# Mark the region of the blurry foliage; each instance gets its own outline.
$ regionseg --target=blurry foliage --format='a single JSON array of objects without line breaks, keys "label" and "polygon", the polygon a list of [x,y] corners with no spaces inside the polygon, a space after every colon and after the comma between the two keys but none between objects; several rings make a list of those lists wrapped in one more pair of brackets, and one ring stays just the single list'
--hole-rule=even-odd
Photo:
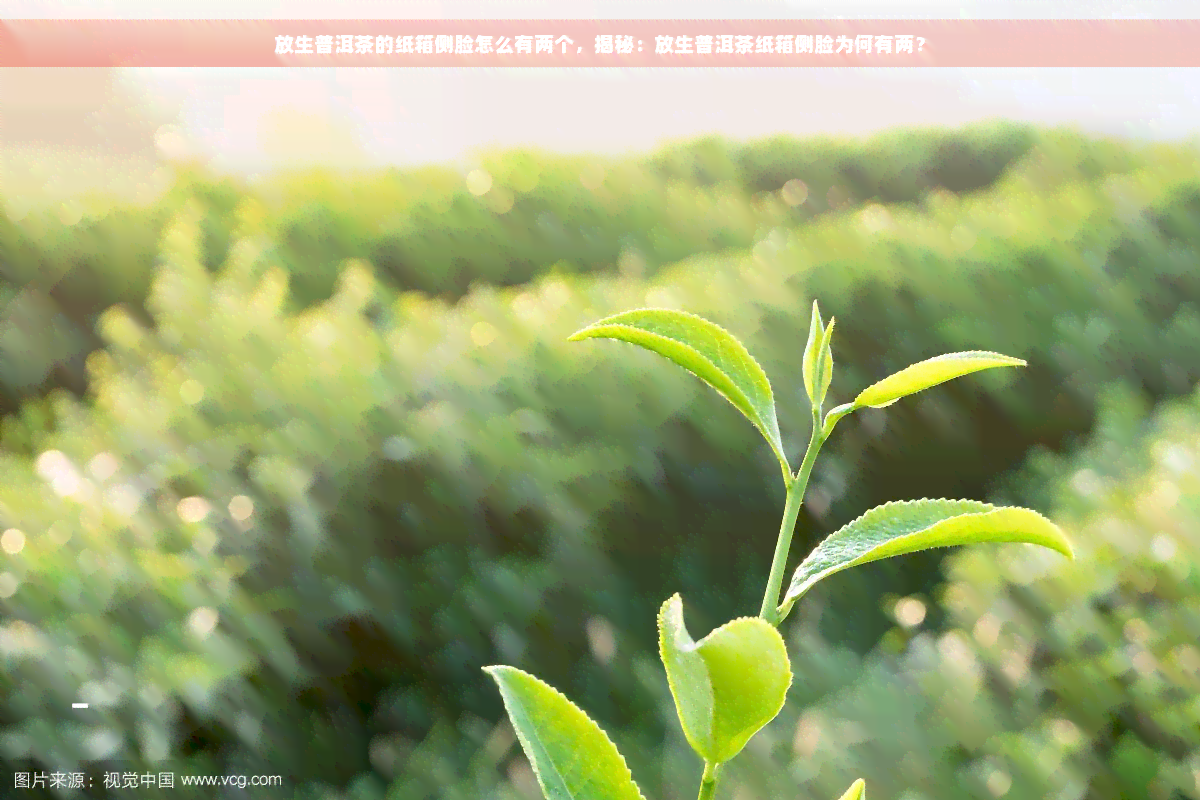
[{"label": "blurry foliage", "polygon": [[[860,661],[844,654],[854,679],[807,710],[774,722],[776,741],[736,764],[738,782],[762,796],[832,796],[851,774],[863,773],[872,789],[887,798],[1062,798],[1073,800],[1200,798],[1200,501],[1200,391],[1147,417],[1145,396],[1118,381],[1105,390],[1095,437],[1069,458],[1036,451],[1009,483],[1048,499],[1047,509],[1077,545],[1075,562],[1047,558],[1034,547],[964,549],[947,558],[948,583],[935,594],[950,616],[942,629],[909,623],[896,626],[873,655]],[[820,673],[841,651],[823,651],[814,661]]]},{"label": "blurry foliage", "polygon": [[[480,196],[459,176],[382,179],[356,196],[344,183],[295,185],[275,198],[216,186],[187,192],[152,225],[130,215],[131,248],[154,254],[141,265],[114,239],[108,256],[128,267],[89,311],[104,347],[87,357],[90,394],[85,401],[60,391],[7,416],[0,455],[0,752],[8,769],[281,774],[298,797],[522,798],[531,784],[499,705],[478,667],[500,661],[530,668],[575,699],[612,732],[649,798],[676,798],[694,772],[655,658],[652,619],[664,592],[683,591],[699,635],[725,619],[724,608],[753,614],[769,560],[782,494],[777,465],[736,410],[682,371],[663,370],[651,354],[566,343],[566,336],[599,316],[642,305],[682,308],[717,321],[745,341],[774,380],[786,450],[795,457],[807,439],[800,357],[815,296],[839,320],[839,373],[830,392],[834,402],[910,362],[984,343],[1029,360],[1030,367],[1014,375],[981,375],[842,422],[814,476],[794,546],[799,560],[817,540],[867,507],[920,494],[983,497],[995,475],[1020,464],[1032,447],[1047,453],[1091,429],[1097,400],[1108,384],[1125,380],[1151,399],[1188,393],[1200,375],[1200,163],[1183,145],[1130,148],[1064,133],[996,134],[1000,143],[972,161],[943,134],[926,151],[975,163],[982,176],[1010,157],[1023,135],[1036,143],[982,192],[928,192],[909,204],[862,204],[810,220],[803,204],[766,226],[754,217],[742,250],[707,253],[713,182],[728,179],[712,141],[696,145],[694,156],[628,169],[630,194],[617,207],[642,207],[655,221],[620,234],[646,236],[672,214],[696,227],[695,255],[639,278],[634,271],[579,277],[564,268],[545,274],[567,250],[520,232],[478,206],[497,185],[554,207],[559,221],[592,192],[572,175],[580,164],[531,154],[509,154],[482,165],[492,187]],[[1044,796],[1036,731],[1043,713],[1072,718],[1096,755],[1073,755],[1071,774],[1152,791],[1182,784],[1196,719],[1164,706],[1153,676],[1136,691],[1083,702],[1071,694],[1117,662],[1077,649],[1089,630],[1111,645],[1109,614],[1195,632],[1194,600],[1178,586],[1145,609],[1110,592],[1141,561],[1086,550],[1070,584],[1028,600],[1042,617],[998,601],[1009,579],[1005,560],[974,557],[969,580],[953,573],[972,601],[930,607],[926,627],[973,626],[1000,614],[1020,641],[1056,647],[1025,667],[1038,677],[997,700],[952,684],[953,665],[918,637],[909,643],[909,661],[862,656],[892,624],[876,609],[881,595],[930,594],[936,583],[936,556],[891,561],[839,575],[804,600],[791,633],[797,676],[791,708],[819,705],[800,719],[780,717],[738,772],[747,788],[833,797],[861,772],[883,797],[984,796],[1003,771],[1013,797]],[[372,252],[338,251],[369,240],[391,202],[363,198],[428,194],[399,205],[390,224],[431,259],[500,246],[539,253],[523,285],[478,279],[464,296],[394,290],[410,288]],[[69,264],[103,264],[39,245],[34,223],[5,224],[4,252],[37,252],[44,263],[5,257],[29,297],[75,291]],[[282,219],[305,210],[356,221],[321,254],[314,238],[289,249]],[[1050,479],[993,484],[1076,520]],[[1050,612],[1051,603],[1108,596],[1102,613]],[[446,232],[478,222],[494,243]],[[790,210],[796,185],[760,203]],[[297,266],[301,254],[333,264],[325,274]],[[1091,458],[1124,468],[1114,444]],[[941,720],[958,694],[971,713]],[[1197,551],[1171,528],[1180,559]],[[980,650],[981,663],[1005,663],[1001,650]],[[1054,613],[1065,613],[1078,627],[1057,631]],[[56,283],[30,266],[59,265]]]},{"label": "blurry foliage", "polygon": [[[859,141],[777,138],[744,144],[711,138],[673,145],[647,157],[610,158],[576,157],[521,150],[484,154],[474,170],[431,167],[348,174],[321,170],[293,171],[252,186],[183,165],[165,197],[148,207],[95,203],[73,215],[57,209],[14,220],[0,215],[0,313],[5,328],[16,325],[52,338],[20,347],[21,370],[0,365],[0,412],[10,412],[22,399],[64,387],[81,395],[85,388],[84,356],[99,344],[93,332],[96,316],[115,302],[141,307],[154,271],[157,242],[167,222],[189,201],[202,203],[203,263],[213,271],[224,261],[235,227],[234,209],[245,199],[257,198],[280,265],[290,274],[292,307],[301,309],[330,297],[343,259],[370,259],[384,285],[455,299],[475,284],[516,285],[550,272],[620,272],[637,278],[692,254],[749,246],[768,229],[867,201],[910,202],[936,186],[962,191],[985,187],[1040,138],[1025,126],[998,123],[951,131],[910,131]],[[1069,134],[1048,134],[1051,140],[1064,137],[1073,158],[1102,158],[1102,146]],[[17,346],[0,341],[0,357]],[[1137,161],[1122,148],[1125,161]]]}]

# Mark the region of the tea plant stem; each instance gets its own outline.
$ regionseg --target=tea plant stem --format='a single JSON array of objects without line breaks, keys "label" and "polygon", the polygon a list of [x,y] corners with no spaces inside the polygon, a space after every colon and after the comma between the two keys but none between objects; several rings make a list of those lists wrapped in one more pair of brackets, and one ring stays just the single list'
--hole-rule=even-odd
[{"label": "tea plant stem", "polygon": [[717,779],[717,772],[720,766],[706,762],[702,778],[698,796],[698,800],[710,800],[714,797]]},{"label": "tea plant stem", "polygon": [[792,537],[809,478],[818,452],[825,440],[820,418],[820,409],[814,409],[812,434],[805,456],[795,478],[789,481],[787,488],[787,498],[769,577],[759,616],[775,627],[782,621],[777,610]]}]

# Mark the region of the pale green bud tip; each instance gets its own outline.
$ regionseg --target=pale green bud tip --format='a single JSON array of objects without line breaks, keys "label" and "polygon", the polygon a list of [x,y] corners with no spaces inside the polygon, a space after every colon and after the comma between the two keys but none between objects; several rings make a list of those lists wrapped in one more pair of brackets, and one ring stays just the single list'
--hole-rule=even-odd
[{"label": "pale green bud tip", "polygon": [[866,800],[865,781],[860,778],[853,783],[852,785],[839,800]]},{"label": "pale green bud tip", "polygon": [[817,389],[816,384],[820,377],[819,363],[825,331],[824,325],[820,315],[817,301],[814,299],[809,333],[803,356],[802,367],[802,373],[805,389],[811,401],[816,402]]},{"label": "pale green bud tip", "polygon": [[812,398],[815,404],[823,403],[831,383],[833,370],[833,358],[831,348],[831,341],[836,319],[831,317],[828,325],[823,332],[813,371],[813,393]]}]

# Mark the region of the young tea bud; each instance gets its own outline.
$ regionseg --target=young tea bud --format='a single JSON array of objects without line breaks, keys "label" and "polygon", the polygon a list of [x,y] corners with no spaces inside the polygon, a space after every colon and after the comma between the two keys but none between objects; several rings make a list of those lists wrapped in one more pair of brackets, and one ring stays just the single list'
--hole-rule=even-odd
[{"label": "young tea bud", "polygon": [[818,363],[825,331],[824,325],[819,310],[817,301],[815,299],[813,303],[809,335],[803,357],[802,368],[803,380],[808,397],[815,407],[818,403],[815,383],[819,376]]}]

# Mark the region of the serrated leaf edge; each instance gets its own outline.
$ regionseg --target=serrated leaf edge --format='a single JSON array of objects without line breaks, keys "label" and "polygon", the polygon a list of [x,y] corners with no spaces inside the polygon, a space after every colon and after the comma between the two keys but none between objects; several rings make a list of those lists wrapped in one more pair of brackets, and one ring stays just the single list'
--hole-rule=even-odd
[{"label": "serrated leaf edge", "polygon": [[[752,424],[764,437],[781,462],[791,471],[782,448],[782,437],[779,429],[773,387],[764,369],[747,348],[734,334],[715,322],[699,315],[681,310],[656,307],[642,307],[619,312],[597,321],[577,331],[566,339],[572,343],[593,337],[585,336],[587,332],[604,328],[625,328],[684,348],[722,374],[727,374],[695,348],[683,342],[622,323],[614,323],[610,321],[619,317],[640,312],[665,312],[682,316],[714,327],[732,339],[740,347],[741,352],[760,373],[767,385],[767,393],[772,409],[772,417],[769,421],[756,419],[759,415],[744,392],[737,388],[736,383],[730,378],[730,382],[746,408],[750,409],[752,415],[747,415],[740,405],[723,390],[713,385],[704,378],[685,366],[676,364],[721,394],[749,419]],[[626,343],[637,346],[634,342]]]},{"label": "serrated leaf edge", "polygon": [[[496,681],[495,671],[503,669],[518,673],[529,678],[547,688],[559,698],[580,712],[591,726],[600,734],[607,743],[611,745],[619,760],[627,778],[641,800],[645,799],[633,776],[623,755],[612,740],[600,725],[589,715],[562,692],[547,682],[524,670],[507,665],[490,665],[481,669]],[[542,785],[540,769],[533,759],[528,757],[528,752],[526,751],[527,758],[539,781],[539,786]],[[522,742],[523,750],[525,745],[525,736],[518,727],[514,725],[514,731]],[[552,765],[557,775],[557,768]],[[560,782],[563,780],[559,774]]]},{"label": "serrated leaf edge", "polygon": [[[853,402],[855,408],[884,408],[907,396],[921,392],[952,380],[989,369],[1004,367],[1024,367],[1029,365],[1026,360],[993,351],[969,350],[942,354],[910,364],[874,382],[860,391]],[[943,380],[912,392],[881,403],[873,403],[863,402],[862,397],[870,390],[902,373],[919,365],[951,359],[952,357],[956,360],[960,358],[971,357],[975,358],[992,357],[1003,359],[1009,363],[987,365]]]},{"label": "serrated leaf edge", "polygon": [[[826,540],[861,521],[870,515],[898,506],[909,506],[924,502],[966,502],[975,503],[988,507],[980,511],[965,512],[939,520],[925,527],[888,541],[888,545],[909,538],[949,520],[970,516],[979,516],[999,510],[1012,509],[1031,513],[1057,527],[1048,517],[1032,509],[1018,506],[999,506],[983,501],[943,498],[926,498],[892,501],[875,506],[839,528],[817,544],[796,569],[779,609],[789,609],[802,594],[793,595],[796,576],[804,565]],[[804,583],[810,588],[825,577],[863,563],[858,562],[826,570],[809,577]],[[1063,553],[1070,559],[1074,560],[1074,549],[1064,535],[1069,553]]]}]

